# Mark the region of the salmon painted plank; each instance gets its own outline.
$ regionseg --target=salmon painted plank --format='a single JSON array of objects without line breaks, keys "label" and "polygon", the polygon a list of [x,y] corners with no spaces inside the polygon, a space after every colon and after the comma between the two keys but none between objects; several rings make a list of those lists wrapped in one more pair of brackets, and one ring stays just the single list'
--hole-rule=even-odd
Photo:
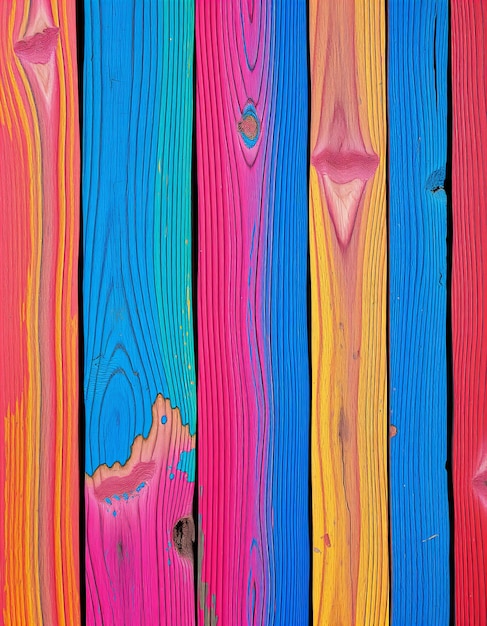
[{"label": "salmon painted plank", "polygon": [[78,359],[78,325],[79,145],[75,1],[28,0],[0,3],[0,245],[2,256],[0,267],[0,547],[0,622],[7,624],[67,625],[80,623],[79,584]]},{"label": "salmon painted plank", "polygon": [[309,393],[306,296],[308,207],[307,202],[308,89],[307,84],[306,2],[237,2],[196,0],[197,138],[199,253],[198,296],[198,504],[199,512],[198,615],[200,624],[307,624],[309,619],[309,538],[308,499]]},{"label": "salmon painted plank", "polygon": [[419,4],[413,0],[392,0],[388,6],[388,69],[389,157],[390,361],[390,469],[392,588],[392,624],[449,624],[450,595],[449,557],[450,537],[447,475],[447,369],[446,346],[447,266],[447,197],[444,189],[447,153],[447,107],[448,2],[444,0],[428,0]]},{"label": "salmon painted plank", "polygon": [[311,0],[309,17],[311,70],[310,215],[312,394],[311,459],[313,511],[313,575],[312,588],[314,624],[387,624],[389,617],[387,370],[386,343],[387,312],[386,149],[385,5],[382,0],[345,0],[339,3]]},{"label": "salmon painted plank", "polygon": [[195,620],[192,505],[195,469],[196,392],[193,341],[191,255],[191,164],[192,144],[194,9],[192,1],[91,1],[84,2],[85,34],[84,64],[83,201],[84,265],[83,277],[84,319],[84,392],[86,412],[86,584],[88,624],[192,624]]},{"label": "salmon painted plank", "polygon": [[453,0],[451,4],[451,52],[453,116],[452,177],[453,238],[452,287],[453,396],[454,400],[453,449],[455,592],[456,624],[460,626],[473,624],[480,626],[487,624],[487,313],[487,172],[484,155],[487,144],[487,5],[479,0]]}]

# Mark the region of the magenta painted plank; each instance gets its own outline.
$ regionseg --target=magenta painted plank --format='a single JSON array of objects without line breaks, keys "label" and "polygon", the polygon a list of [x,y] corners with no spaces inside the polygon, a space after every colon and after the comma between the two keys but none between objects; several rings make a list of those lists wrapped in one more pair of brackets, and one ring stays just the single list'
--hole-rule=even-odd
[{"label": "magenta painted plank", "polygon": [[307,624],[309,619],[309,571],[310,555],[308,508],[309,480],[309,393],[306,298],[308,202],[307,179],[308,112],[306,2],[210,2],[199,0],[196,4],[197,140],[199,239],[198,300],[198,487],[199,533],[198,612],[200,624]]}]

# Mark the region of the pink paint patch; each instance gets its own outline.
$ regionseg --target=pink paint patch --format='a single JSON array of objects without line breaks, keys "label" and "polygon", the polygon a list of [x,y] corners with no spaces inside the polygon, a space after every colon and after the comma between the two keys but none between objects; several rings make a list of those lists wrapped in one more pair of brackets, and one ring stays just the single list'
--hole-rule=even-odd
[{"label": "pink paint patch", "polygon": [[111,497],[115,494],[119,495],[135,491],[141,483],[149,481],[152,477],[155,471],[156,465],[155,461],[138,463],[127,476],[112,477],[105,479],[99,486],[94,488],[94,492],[97,498],[101,501]]},{"label": "pink paint patch", "polygon": [[59,28],[53,27],[48,27],[42,31],[17,42],[14,47],[15,52],[21,60],[37,64],[46,64],[52,57],[56,48],[59,36]]},{"label": "pink paint patch", "polygon": [[379,160],[376,154],[369,154],[365,152],[352,151],[337,151],[325,149],[312,158],[312,162],[315,167],[320,173],[325,174],[335,183],[344,184],[356,179],[366,181],[372,177],[378,166]]}]

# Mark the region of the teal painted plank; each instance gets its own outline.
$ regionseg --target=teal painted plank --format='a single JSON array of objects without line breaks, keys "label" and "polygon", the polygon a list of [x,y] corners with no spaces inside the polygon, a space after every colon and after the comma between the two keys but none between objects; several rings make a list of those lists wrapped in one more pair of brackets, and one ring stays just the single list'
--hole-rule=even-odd
[{"label": "teal painted plank", "polygon": [[390,142],[390,413],[391,429],[390,460],[392,571],[392,624],[448,624],[450,607],[449,554],[450,540],[446,462],[447,458],[447,371],[446,348],[447,272],[447,200],[444,187],[447,152],[447,82],[448,4],[447,0],[429,0],[420,3],[414,0],[391,0],[388,11],[389,41],[388,71]]},{"label": "teal painted plank", "polygon": [[102,463],[126,462],[130,454],[130,447],[137,434],[147,435],[151,424],[151,407],[158,393],[170,398],[173,407],[180,407],[183,421],[195,433],[196,399],[193,353],[191,254],[191,181],[193,10],[191,2],[120,2],[104,0],[100,3],[85,2],[86,28],[84,94],[83,172],[85,395],[87,423],[86,470],[90,475]]},{"label": "teal painted plank", "polygon": [[193,340],[191,242],[191,189],[193,84],[194,7],[192,1],[150,0],[85,0],[83,172],[83,220],[84,242],[83,296],[84,306],[84,392],[86,411],[86,560],[87,624],[193,624],[195,619],[192,547],[194,527],[192,519],[195,456],[196,388]]}]

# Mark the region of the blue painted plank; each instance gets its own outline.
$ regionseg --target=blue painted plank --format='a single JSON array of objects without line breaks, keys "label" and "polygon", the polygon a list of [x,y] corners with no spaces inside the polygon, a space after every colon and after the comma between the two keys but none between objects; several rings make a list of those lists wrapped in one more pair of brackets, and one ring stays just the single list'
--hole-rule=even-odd
[{"label": "blue painted plank", "polygon": [[267,623],[279,625],[308,625],[310,576],[309,467],[310,401],[309,392],[307,282],[308,234],[308,141],[307,27],[305,1],[295,0],[273,10],[275,25],[275,51],[273,59],[273,89],[275,101],[274,138],[270,160],[271,168],[275,168],[275,183],[270,185],[269,202],[270,209],[269,226],[272,233],[272,253],[267,270],[269,279],[264,284],[265,322],[270,338],[270,358],[266,363],[272,414],[270,440],[271,462],[268,469],[268,484],[272,486],[272,536],[268,539],[274,553],[272,589],[275,607],[269,602]]},{"label": "blue painted plank", "polygon": [[193,13],[193,2],[148,1],[136,2],[105,0],[99,3],[85,2],[84,125],[83,133],[84,323],[86,430],[86,472],[91,475],[100,464],[125,463],[130,454],[130,446],[138,434],[148,435],[152,420],[151,408],[159,392],[181,411],[183,424],[189,424],[192,435],[196,430],[196,390],[193,357],[191,254],[191,184]]},{"label": "blue painted plank", "polygon": [[392,624],[448,624],[450,603],[449,556],[450,540],[446,462],[447,458],[447,370],[446,347],[447,277],[447,200],[444,187],[447,152],[447,84],[448,2],[444,0],[391,0],[388,11],[388,71],[390,166],[390,419],[391,426],[390,465],[392,571]]}]

